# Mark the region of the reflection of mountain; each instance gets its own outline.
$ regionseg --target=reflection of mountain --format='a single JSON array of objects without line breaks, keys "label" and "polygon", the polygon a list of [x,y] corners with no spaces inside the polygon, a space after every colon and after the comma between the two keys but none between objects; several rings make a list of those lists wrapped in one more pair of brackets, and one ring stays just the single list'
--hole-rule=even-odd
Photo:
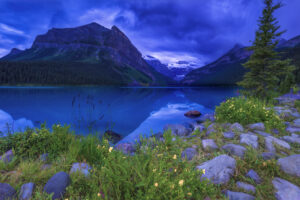
[{"label": "reflection of mountain", "polygon": [[21,118],[17,120],[14,120],[11,115],[7,113],[2,110],[0,110],[0,133],[4,134],[5,135],[9,132],[11,133],[20,131],[24,131],[27,127],[32,128],[33,126],[33,122],[24,118]]},{"label": "reflection of mountain", "polygon": [[[137,129],[143,122],[151,116],[151,113],[156,112],[168,105],[174,105],[179,104],[190,105],[197,104],[212,109],[215,105],[220,103],[225,97],[233,95],[232,89],[194,88],[123,88],[101,87],[97,88],[91,87],[43,88],[0,88],[0,96],[1,108],[11,114],[14,119],[18,119],[24,117],[31,120],[37,126],[45,121],[50,126],[55,123],[68,124],[72,124],[75,129],[77,134],[86,134],[90,129],[93,133],[96,130],[104,131],[105,128],[112,128],[112,130],[125,136]],[[180,120],[174,115],[174,119],[181,124]]]}]

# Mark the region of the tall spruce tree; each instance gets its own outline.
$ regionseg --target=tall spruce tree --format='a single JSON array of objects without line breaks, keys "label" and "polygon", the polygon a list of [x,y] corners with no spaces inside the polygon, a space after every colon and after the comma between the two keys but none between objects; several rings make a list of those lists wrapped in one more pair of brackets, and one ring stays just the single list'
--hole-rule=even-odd
[{"label": "tall spruce tree", "polygon": [[243,65],[249,71],[244,75],[244,79],[240,82],[237,83],[244,88],[243,93],[247,96],[255,96],[261,98],[268,98],[272,97],[277,94],[287,92],[294,83],[294,77],[293,72],[296,68],[291,64],[291,60],[288,59],[284,60],[280,60],[280,56],[278,52],[274,51],[279,41],[278,38],[286,31],[279,31],[280,27],[277,20],[273,15],[274,11],[280,8],[283,5],[280,3],[274,4],[273,0],[264,0],[265,7],[263,11],[263,15],[259,18],[258,22],[259,28],[256,32],[255,40],[249,50],[254,51],[250,58],[248,62]]}]

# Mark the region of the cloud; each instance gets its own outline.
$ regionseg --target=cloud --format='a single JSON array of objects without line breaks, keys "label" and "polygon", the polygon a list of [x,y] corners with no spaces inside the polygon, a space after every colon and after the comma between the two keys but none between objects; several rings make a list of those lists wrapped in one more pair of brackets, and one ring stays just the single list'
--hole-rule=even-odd
[{"label": "cloud", "polygon": [[0,58],[8,54],[9,52],[9,50],[8,49],[0,48]]},{"label": "cloud", "polygon": [[5,33],[10,34],[17,35],[26,36],[24,32],[15,28],[2,23],[0,23],[0,31]]}]

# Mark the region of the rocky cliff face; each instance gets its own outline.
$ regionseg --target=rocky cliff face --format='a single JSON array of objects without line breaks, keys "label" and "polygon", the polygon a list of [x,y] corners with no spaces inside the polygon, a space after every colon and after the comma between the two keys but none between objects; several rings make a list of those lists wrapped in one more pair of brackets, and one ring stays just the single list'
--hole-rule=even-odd
[{"label": "rocky cliff face", "polygon": [[73,28],[59,28],[61,29],[54,28],[50,30],[45,34],[37,36],[31,48],[21,52],[17,52],[14,50],[8,55],[2,58],[3,61],[55,61],[72,62],[76,61],[96,64],[98,63],[102,63],[106,60],[109,60],[121,67],[129,66],[151,78],[154,83],[159,79],[163,79],[163,77],[153,70],[153,68],[146,63],[138,49],[134,46],[126,35],[118,28],[114,25],[110,30],[96,23],[92,23],[90,24]]}]

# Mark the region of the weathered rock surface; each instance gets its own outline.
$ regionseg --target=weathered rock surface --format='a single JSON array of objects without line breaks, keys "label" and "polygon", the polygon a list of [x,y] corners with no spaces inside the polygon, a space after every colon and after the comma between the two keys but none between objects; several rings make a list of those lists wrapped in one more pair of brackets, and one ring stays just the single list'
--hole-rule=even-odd
[{"label": "weathered rock surface", "polygon": [[227,183],[230,179],[234,172],[236,167],[236,163],[235,159],[227,155],[221,155],[217,157],[204,163],[196,167],[199,171],[205,169],[205,174],[203,174],[201,178],[206,178],[210,180],[215,184],[223,184]]},{"label": "weathered rock surface", "polygon": [[1,159],[4,163],[8,163],[11,162],[14,156],[13,152],[14,151],[10,150],[8,151],[1,156],[0,157],[0,161]]},{"label": "weathered rock surface", "polygon": [[293,123],[293,127],[300,128],[300,118],[298,118],[294,120]]},{"label": "weathered rock surface", "polygon": [[230,130],[236,132],[243,132],[244,130],[243,126],[242,125],[238,123],[235,123],[230,126]]},{"label": "weathered rock surface", "polygon": [[86,163],[73,163],[72,167],[70,171],[70,175],[72,173],[78,172],[81,173],[85,176],[87,176],[85,177],[89,176],[90,172],[90,170],[93,168],[91,167]]},{"label": "weathered rock surface", "polygon": [[246,148],[240,145],[232,144],[227,144],[223,146],[222,149],[229,153],[233,155],[238,156],[242,158],[244,157],[244,154],[246,150]]},{"label": "weathered rock surface", "polygon": [[205,139],[201,141],[203,142],[202,143],[203,149],[208,151],[209,150],[213,150],[218,149],[218,147],[214,141],[213,139]]},{"label": "weathered rock surface", "polygon": [[282,139],[290,143],[295,143],[300,144],[300,137],[299,137],[294,134],[291,136],[283,136]]},{"label": "weathered rock surface", "polygon": [[186,159],[185,158],[190,161],[191,160],[197,155],[197,150],[193,148],[186,148],[182,153],[181,155],[182,159]]},{"label": "weathered rock surface", "polygon": [[215,120],[215,118],[213,113],[209,113],[209,114],[202,115],[198,120],[200,122],[204,122],[208,120],[214,122]]},{"label": "weathered rock surface", "polygon": [[12,200],[16,197],[16,193],[15,189],[8,184],[6,183],[0,183],[0,200]]},{"label": "weathered rock surface", "polygon": [[255,130],[254,132],[260,135],[265,137],[272,136],[272,135],[263,131],[261,131]]},{"label": "weathered rock surface", "polygon": [[291,175],[295,176],[300,177],[300,154],[295,154],[297,155],[292,155],[287,157],[278,159],[278,161],[277,163],[284,172]]},{"label": "weathered rock surface", "polygon": [[193,111],[189,111],[184,114],[184,116],[191,118],[196,118],[201,116],[201,112],[200,112],[196,110],[191,110]]},{"label": "weathered rock surface", "polygon": [[300,188],[297,186],[283,179],[279,178],[274,178],[272,182],[274,187],[276,191],[275,196],[277,200],[299,200],[300,198]]},{"label": "weathered rock surface", "polygon": [[216,126],[215,128],[216,124],[214,123],[213,123],[207,127],[207,130],[206,135],[208,136],[212,133],[216,132]]},{"label": "weathered rock surface", "polygon": [[249,171],[246,175],[246,177],[248,177],[253,180],[256,184],[260,184],[261,183],[261,179],[257,173],[252,169],[250,170]]},{"label": "weathered rock surface", "polygon": [[286,128],[286,131],[289,133],[300,133],[300,128],[294,127],[290,127],[290,126]]},{"label": "weathered rock surface", "polygon": [[257,130],[264,131],[265,129],[264,123],[260,122],[261,123],[256,123],[248,125],[248,128],[253,130]]},{"label": "weathered rock surface", "polygon": [[53,193],[52,200],[56,199],[60,199],[65,194],[67,186],[70,184],[71,180],[68,174],[64,172],[58,172],[48,180],[48,181],[44,187],[44,192],[51,194]]},{"label": "weathered rock surface", "polygon": [[236,183],[238,188],[245,189],[243,190],[250,192],[248,191],[255,193],[256,190],[254,186],[250,184],[238,181],[237,183]]},{"label": "weathered rock surface", "polygon": [[276,154],[272,152],[263,152],[261,155],[264,160],[268,160],[275,159],[276,158]]},{"label": "weathered rock surface", "polygon": [[235,135],[235,133],[231,132],[225,132],[224,131],[223,136],[228,139],[233,139]]},{"label": "weathered rock surface", "polygon": [[27,184],[23,184],[21,187],[21,190],[19,196],[19,200],[27,200],[31,199],[33,193],[34,187],[35,189],[35,184],[33,183],[25,183]]},{"label": "weathered rock surface", "polygon": [[272,144],[275,144],[283,148],[289,149],[291,148],[289,144],[288,143],[284,141],[279,139],[272,136],[267,136],[269,137],[265,137],[265,143],[266,149],[270,152],[275,153],[276,151],[275,146]]},{"label": "weathered rock surface", "polygon": [[240,137],[240,142],[241,144],[245,144],[249,146],[251,146],[255,149],[259,148],[258,147],[258,136],[253,134],[241,134]]},{"label": "weathered rock surface", "polygon": [[173,135],[182,136],[187,136],[191,134],[192,130],[183,125],[179,124],[169,124],[164,127],[164,131],[171,130]]},{"label": "weathered rock surface", "polygon": [[245,193],[239,192],[235,192],[227,190],[225,193],[225,196],[230,200],[255,200],[255,197],[251,195]]},{"label": "weathered rock surface", "polygon": [[136,151],[134,144],[130,143],[121,143],[117,145],[116,144],[116,149],[121,151],[125,154],[131,155],[132,154]]}]

